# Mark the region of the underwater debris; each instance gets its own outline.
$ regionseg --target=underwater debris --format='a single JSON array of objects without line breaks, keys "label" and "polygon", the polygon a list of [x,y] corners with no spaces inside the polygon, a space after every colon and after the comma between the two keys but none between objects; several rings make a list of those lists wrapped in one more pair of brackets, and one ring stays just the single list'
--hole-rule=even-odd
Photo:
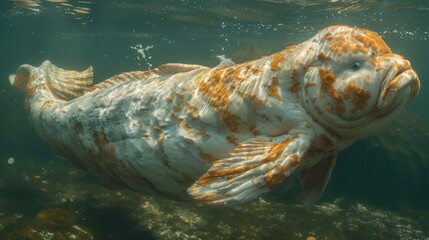
[{"label": "underwater debris", "polygon": [[7,161],[8,164],[10,165],[14,164],[15,160],[13,157],[10,157]]},{"label": "underwater debris", "polygon": [[93,235],[90,231],[85,228],[75,224],[70,217],[70,212],[64,209],[58,208],[48,209],[43,210],[37,214],[35,218],[28,224],[17,230],[11,233],[7,236],[7,240],[46,240],[50,239],[71,240],[79,239],[80,240],[90,240],[95,239]]},{"label": "underwater debris", "polygon": [[[36,165],[28,170],[32,177],[41,169],[48,167],[53,170],[43,175],[43,179],[51,183],[56,182],[50,188],[49,192],[34,196],[30,201],[43,209],[32,219],[27,218],[28,212],[21,212],[25,216],[16,217],[8,211],[21,211],[22,205],[13,205],[9,202],[16,200],[5,195],[0,204],[0,210],[3,205],[8,206],[5,218],[0,216],[0,223],[5,227],[0,234],[0,239],[16,239],[31,240],[49,239],[48,236],[55,237],[51,239],[71,239],[71,233],[82,239],[93,239],[95,235],[102,239],[128,239],[155,239],[288,239],[304,239],[312,237],[318,240],[333,239],[420,239],[429,240],[427,225],[429,214],[425,215],[422,211],[406,212],[396,212],[378,208],[364,202],[342,198],[308,207],[294,203],[277,203],[268,201],[261,198],[253,202],[236,206],[217,208],[186,202],[177,202],[124,190],[111,190],[100,186],[95,182],[82,179],[87,175],[65,162],[48,163],[39,160]],[[31,191],[40,187],[40,181],[28,181],[29,186],[21,191]],[[5,169],[0,169],[0,175],[4,173]],[[14,216],[6,222],[8,215]],[[124,236],[124,229],[126,229],[128,235]],[[73,174],[67,174],[73,169]],[[98,225],[98,229],[93,226]]]}]

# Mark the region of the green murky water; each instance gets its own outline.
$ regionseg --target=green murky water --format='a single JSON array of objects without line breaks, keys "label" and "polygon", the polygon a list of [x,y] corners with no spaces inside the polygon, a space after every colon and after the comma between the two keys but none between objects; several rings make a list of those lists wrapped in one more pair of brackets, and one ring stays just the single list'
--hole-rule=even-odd
[{"label": "green murky water", "polygon": [[[272,0],[248,1],[175,1],[15,0],[0,2],[0,239],[305,239],[310,236],[319,239],[429,239],[429,110],[428,60],[429,54],[429,3],[425,1],[343,1],[339,0],[323,1]],[[38,65],[46,59],[66,68],[83,70],[90,65],[94,67],[95,81],[101,81],[119,72],[147,69],[168,62],[175,62],[215,66],[218,62],[216,55],[224,55],[240,62],[278,51],[289,45],[298,43],[311,37],[320,29],[333,24],[346,24],[371,29],[381,34],[393,51],[409,59],[421,80],[421,93],[406,109],[399,119],[378,135],[367,140],[358,142],[340,154],[330,182],[324,195],[317,205],[305,209],[299,203],[299,188],[293,179],[281,188],[259,200],[239,206],[216,208],[190,203],[170,201],[101,185],[98,179],[75,168],[65,160],[53,154],[37,137],[28,123],[23,107],[23,94],[9,85],[8,78],[23,63]]]}]

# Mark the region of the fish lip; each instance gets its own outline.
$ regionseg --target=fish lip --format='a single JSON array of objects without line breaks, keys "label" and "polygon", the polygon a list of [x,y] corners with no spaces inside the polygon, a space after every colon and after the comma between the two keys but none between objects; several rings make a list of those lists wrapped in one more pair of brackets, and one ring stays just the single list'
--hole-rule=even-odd
[{"label": "fish lip", "polygon": [[[416,72],[411,68],[410,64],[407,64],[402,67],[398,69],[391,68],[385,75],[384,80],[381,85],[380,89],[379,98],[373,116],[377,118],[381,118],[387,115],[393,111],[397,108],[414,98],[418,94],[420,87],[420,83]],[[396,89],[394,84],[390,87],[388,86],[396,81],[400,81],[402,77],[406,77],[405,74],[411,76],[409,81],[407,84],[411,89],[406,101],[402,101],[397,99],[393,99],[389,105],[389,99],[391,99],[393,95],[397,95],[402,89]],[[396,71],[395,75],[389,79],[389,76],[392,76],[394,71]]]}]

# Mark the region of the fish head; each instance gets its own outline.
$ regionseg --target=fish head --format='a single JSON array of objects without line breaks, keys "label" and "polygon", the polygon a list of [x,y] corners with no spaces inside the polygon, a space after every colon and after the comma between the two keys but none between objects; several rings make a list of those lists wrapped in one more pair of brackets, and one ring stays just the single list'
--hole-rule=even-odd
[{"label": "fish head", "polygon": [[319,123],[340,136],[363,138],[373,134],[383,125],[398,115],[403,106],[418,94],[420,87],[418,75],[411,67],[410,62],[400,55],[393,53],[389,47],[379,35],[369,30],[345,26],[332,26],[322,30],[307,42],[308,48],[312,50],[312,54],[307,55],[308,60],[312,57],[309,63],[303,79],[305,86],[305,103],[307,110]]}]

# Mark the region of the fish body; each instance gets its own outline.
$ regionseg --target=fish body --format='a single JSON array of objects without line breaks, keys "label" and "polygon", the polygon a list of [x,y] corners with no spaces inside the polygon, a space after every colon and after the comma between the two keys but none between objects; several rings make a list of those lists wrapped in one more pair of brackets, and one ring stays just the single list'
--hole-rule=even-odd
[{"label": "fish body", "polygon": [[26,107],[32,125],[44,142],[78,166],[89,171],[137,191],[151,191],[177,199],[193,199],[211,204],[226,204],[249,201],[270,190],[294,173],[299,174],[306,202],[311,203],[317,200],[323,192],[336,161],[336,152],[348,147],[355,141],[371,135],[397,115],[405,103],[417,96],[420,86],[418,77],[408,61],[392,52],[380,36],[368,30],[345,26],[332,26],[322,30],[309,40],[266,57],[239,64],[225,61],[213,68],[198,65],[166,64],[152,70],[124,73],[92,86],[92,67],[82,72],[64,70],[46,61],[39,67],[23,65],[9,79],[13,86],[23,89],[26,95]]}]

